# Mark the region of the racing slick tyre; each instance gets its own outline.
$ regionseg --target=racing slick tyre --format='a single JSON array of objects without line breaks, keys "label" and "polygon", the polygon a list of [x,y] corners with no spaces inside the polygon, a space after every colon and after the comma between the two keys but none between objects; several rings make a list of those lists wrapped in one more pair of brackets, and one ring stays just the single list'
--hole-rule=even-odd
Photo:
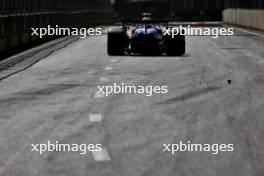
[{"label": "racing slick tyre", "polygon": [[168,35],[164,36],[164,41],[165,53],[169,56],[181,56],[185,54],[186,50],[185,36],[183,35],[178,35],[174,36],[174,39],[171,35]]},{"label": "racing slick tyre", "polygon": [[107,50],[108,55],[114,56],[119,55],[123,55],[125,51],[126,48],[128,48],[129,40],[128,36],[125,30],[121,27],[119,29],[119,27],[117,28],[113,28],[108,31],[107,49]]}]

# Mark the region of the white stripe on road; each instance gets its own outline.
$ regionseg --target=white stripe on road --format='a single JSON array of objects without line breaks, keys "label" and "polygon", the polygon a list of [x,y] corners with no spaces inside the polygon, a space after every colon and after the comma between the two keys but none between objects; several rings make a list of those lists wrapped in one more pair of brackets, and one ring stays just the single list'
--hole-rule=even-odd
[{"label": "white stripe on road", "polygon": [[106,67],[105,70],[108,71],[112,70],[114,68],[110,67]]},{"label": "white stripe on road", "polygon": [[109,61],[113,62],[117,62],[119,60],[115,59],[112,59]]},{"label": "white stripe on road", "polygon": [[254,32],[250,31],[237,27],[237,29],[243,32],[251,34],[256,36],[263,37],[264,39],[264,35]]},{"label": "white stripe on road", "polygon": [[90,114],[89,117],[90,122],[101,122],[102,120],[102,115],[100,114]]},{"label": "white stripe on road", "polygon": [[100,162],[106,162],[111,160],[111,159],[107,150],[108,149],[102,148],[102,150],[98,151],[92,151],[92,154],[95,161]]},{"label": "white stripe on road", "polygon": [[102,82],[108,82],[109,80],[109,78],[103,77],[101,77],[100,80]]},{"label": "white stripe on road", "polygon": [[94,98],[97,98],[95,99],[100,98],[104,98],[105,96],[105,94],[103,93],[97,93],[99,92],[95,93]]}]

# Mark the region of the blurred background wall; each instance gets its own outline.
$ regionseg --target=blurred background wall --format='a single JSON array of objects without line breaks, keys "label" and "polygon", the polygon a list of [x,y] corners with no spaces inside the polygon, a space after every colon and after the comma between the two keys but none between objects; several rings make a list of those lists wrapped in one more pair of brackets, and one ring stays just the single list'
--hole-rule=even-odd
[{"label": "blurred background wall", "polygon": [[216,21],[221,19],[222,15],[221,15],[223,8],[223,0],[116,0],[115,9],[120,16],[124,18],[134,18],[140,16],[142,12],[151,12],[155,18],[166,18],[169,20],[186,21],[209,20]]},{"label": "blurred background wall", "polygon": [[[59,27],[89,27],[102,24],[109,24],[113,23],[116,19],[113,10],[113,4],[111,4],[109,0],[0,0],[0,59],[4,52],[29,44],[36,43],[40,41],[39,37],[30,35],[32,33],[31,28],[47,27],[47,25],[56,26],[54,25],[59,25]],[[42,41],[48,40],[53,38],[47,37],[41,40]]]}]

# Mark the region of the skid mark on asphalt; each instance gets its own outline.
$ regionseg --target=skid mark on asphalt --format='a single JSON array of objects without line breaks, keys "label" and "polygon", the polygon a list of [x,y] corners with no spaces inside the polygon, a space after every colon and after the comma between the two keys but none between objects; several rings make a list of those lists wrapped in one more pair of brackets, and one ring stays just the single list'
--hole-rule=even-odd
[{"label": "skid mark on asphalt", "polygon": [[74,88],[80,86],[78,85],[71,84],[67,85],[55,85],[42,88],[33,90],[30,90],[30,89],[26,91],[16,93],[19,95],[30,95],[34,96],[35,94],[35,96],[48,95],[54,94],[58,92],[62,92],[62,91]]},{"label": "skid mark on asphalt", "polygon": [[[31,67],[43,59],[47,58],[49,56],[53,53],[63,48],[64,48],[74,42],[79,38],[75,37],[64,37],[64,38],[60,40],[56,40],[52,42],[48,42],[48,43],[24,52],[20,54],[10,57],[10,58],[0,62],[0,71],[1,72],[0,77],[0,81],[1,81],[10,77]],[[15,66],[17,64],[21,64],[22,62],[22,65],[18,66],[16,70],[12,69],[5,73],[1,71],[6,70],[7,70],[11,67]]]},{"label": "skid mark on asphalt", "polygon": [[107,150],[108,149],[102,148],[102,150],[98,151],[93,151],[92,154],[95,161],[100,162],[107,162],[111,160],[110,156]]},{"label": "skid mark on asphalt", "polygon": [[184,94],[180,96],[169,99],[166,100],[158,103],[155,105],[167,104],[171,104],[175,103],[179,101],[184,101],[200,96],[213,92],[220,89],[222,87],[209,87],[201,90],[195,91],[197,92],[192,92],[185,94]]},{"label": "skid mark on asphalt", "polygon": [[26,101],[32,101],[36,99],[54,94],[58,92],[62,92],[73,88],[78,87],[74,85],[62,86],[58,85],[60,86],[51,86],[39,89],[35,89],[23,91],[18,92],[14,94],[9,97],[4,98],[0,99],[0,104],[4,104],[15,103]]}]

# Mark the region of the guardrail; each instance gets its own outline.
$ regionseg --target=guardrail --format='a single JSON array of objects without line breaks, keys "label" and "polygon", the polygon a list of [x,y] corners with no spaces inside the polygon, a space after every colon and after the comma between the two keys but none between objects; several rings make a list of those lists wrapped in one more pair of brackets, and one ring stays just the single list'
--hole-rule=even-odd
[{"label": "guardrail", "polygon": [[261,30],[264,30],[264,10],[260,9],[227,9],[223,11],[223,21],[226,23],[231,24],[248,27]]}]

